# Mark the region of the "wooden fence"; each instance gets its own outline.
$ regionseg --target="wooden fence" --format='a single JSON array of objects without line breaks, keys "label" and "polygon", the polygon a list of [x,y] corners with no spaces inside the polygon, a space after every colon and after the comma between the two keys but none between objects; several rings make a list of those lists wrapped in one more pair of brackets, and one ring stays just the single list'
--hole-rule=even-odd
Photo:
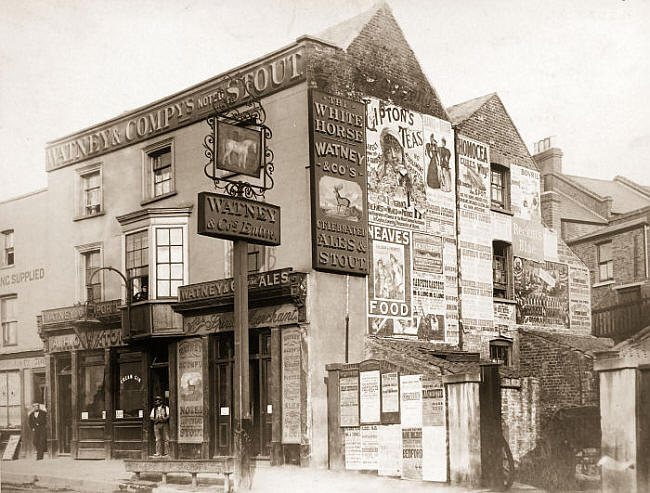
[{"label": "wooden fence", "polygon": [[617,343],[630,337],[637,332],[650,324],[650,297],[646,297],[638,300],[596,309],[592,309],[592,332],[594,336],[611,338]]}]

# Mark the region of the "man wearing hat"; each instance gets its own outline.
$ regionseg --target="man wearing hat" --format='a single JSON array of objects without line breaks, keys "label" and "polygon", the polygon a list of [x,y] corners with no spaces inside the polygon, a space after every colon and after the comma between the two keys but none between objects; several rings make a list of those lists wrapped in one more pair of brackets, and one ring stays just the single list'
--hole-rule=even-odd
[{"label": "man wearing hat", "polygon": [[168,452],[169,430],[168,426],[169,416],[169,410],[168,406],[164,404],[161,396],[155,396],[154,401],[154,406],[151,411],[150,417],[154,424],[154,432],[156,444],[156,451],[153,457],[167,456]]}]

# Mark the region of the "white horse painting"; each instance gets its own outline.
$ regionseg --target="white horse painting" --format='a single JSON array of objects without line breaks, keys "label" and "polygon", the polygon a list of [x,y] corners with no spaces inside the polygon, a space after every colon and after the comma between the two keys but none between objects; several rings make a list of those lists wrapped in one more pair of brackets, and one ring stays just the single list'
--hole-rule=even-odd
[{"label": "white horse painting", "polygon": [[[234,165],[243,170],[245,170],[249,151],[256,153],[257,151],[257,143],[249,138],[242,141],[236,141],[231,139],[227,139],[225,145],[225,152],[223,156],[223,164]],[[232,162],[234,157],[234,163]]]}]

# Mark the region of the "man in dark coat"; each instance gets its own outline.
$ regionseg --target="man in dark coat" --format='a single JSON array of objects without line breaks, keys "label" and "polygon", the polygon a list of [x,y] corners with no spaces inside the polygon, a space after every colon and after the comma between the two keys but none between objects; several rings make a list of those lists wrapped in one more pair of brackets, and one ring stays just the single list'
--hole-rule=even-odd
[{"label": "man in dark coat", "polygon": [[47,449],[47,411],[40,409],[40,403],[34,403],[32,409],[28,417],[28,423],[32,432],[33,442],[37,456],[37,460],[42,460],[44,451]]}]

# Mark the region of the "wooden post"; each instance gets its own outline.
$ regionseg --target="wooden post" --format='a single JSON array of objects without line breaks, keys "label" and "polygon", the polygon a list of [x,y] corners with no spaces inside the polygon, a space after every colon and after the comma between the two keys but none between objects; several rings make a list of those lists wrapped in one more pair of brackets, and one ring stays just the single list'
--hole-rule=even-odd
[{"label": "wooden post", "polygon": [[114,367],[111,349],[107,347],[104,351],[104,381],[105,383],[104,406],[105,417],[104,422],[104,436],[105,458],[108,459],[112,458],[113,444],[113,420],[114,414],[113,397],[114,387],[113,383],[114,377]]},{"label": "wooden post", "polygon": [[249,480],[247,441],[243,431],[251,429],[247,425],[251,419],[249,399],[249,361],[248,328],[248,242],[237,239],[234,243],[233,254],[234,302],[235,350],[234,386],[235,410],[234,428],[235,440],[235,470],[237,490],[242,485],[247,485]]},{"label": "wooden post", "polygon": [[78,405],[79,377],[79,355],[77,350],[73,350],[71,353],[71,403],[72,424],[71,455],[74,458],[78,458],[78,430],[79,426]]}]

